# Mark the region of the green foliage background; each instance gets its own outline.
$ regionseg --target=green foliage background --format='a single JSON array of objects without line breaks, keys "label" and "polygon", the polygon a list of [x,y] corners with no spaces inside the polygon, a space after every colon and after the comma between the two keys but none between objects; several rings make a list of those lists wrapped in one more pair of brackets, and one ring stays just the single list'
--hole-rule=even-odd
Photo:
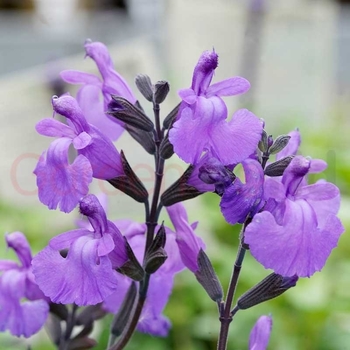
[{"label": "green foliage background", "polygon": [[[296,349],[339,350],[350,349],[350,237],[346,232],[341,238],[338,247],[333,252],[322,272],[315,274],[312,278],[299,280],[297,286],[280,297],[245,311],[239,311],[232,324],[229,336],[229,349],[247,349],[249,333],[257,318],[263,314],[273,314],[273,329],[268,349],[292,350]],[[163,339],[137,333],[127,347],[128,350],[144,349],[157,350],[165,349],[182,350],[215,350],[219,326],[216,305],[207,296],[192,274],[186,271],[177,276],[174,291],[164,313],[171,319],[173,326],[168,338]],[[348,134],[338,126],[344,122],[343,116],[334,112],[334,117],[329,123],[316,130],[301,129],[303,139],[301,151],[305,155],[325,159],[330,167],[321,175],[313,176],[310,180],[315,181],[319,178],[324,178],[340,187],[342,194],[342,206],[339,214],[346,229],[350,227],[350,219],[348,214],[350,210],[350,166],[348,149],[343,145],[347,143]],[[198,219],[200,223],[197,231],[198,235],[204,227],[210,234],[210,243],[207,250],[225,290],[226,290],[237,248],[239,227],[233,227],[227,224],[222,217],[218,206],[219,198],[213,194],[206,194],[199,199],[205,203],[205,211],[192,214],[193,221]],[[26,233],[35,253],[44,247],[46,240],[48,222],[38,209],[13,207],[7,203],[0,203],[0,220],[2,233],[18,230]],[[33,350],[47,350],[54,349],[43,330],[40,334],[26,341],[16,339],[6,333],[0,335],[0,350],[28,349],[28,343]],[[264,270],[248,253],[245,259],[237,293],[237,297],[270,273]],[[100,343],[95,349],[105,349],[111,315],[97,324],[93,334]],[[294,127],[295,119],[284,117],[284,130],[277,130],[286,133]],[[0,256],[15,257],[11,252],[5,253],[5,246],[1,244]]]}]

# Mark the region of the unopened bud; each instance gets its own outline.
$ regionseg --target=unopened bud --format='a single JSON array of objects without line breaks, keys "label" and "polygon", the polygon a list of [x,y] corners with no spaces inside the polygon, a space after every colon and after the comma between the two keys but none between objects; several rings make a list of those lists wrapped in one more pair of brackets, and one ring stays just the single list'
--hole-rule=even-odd
[{"label": "unopened bud", "polygon": [[265,130],[263,130],[261,139],[258,144],[258,147],[261,152],[266,152],[268,149],[268,139],[267,134]]},{"label": "unopened bud", "polygon": [[223,292],[222,287],[218,278],[208,257],[201,248],[197,257],[198,267],[198,271],[195,272],[195,275],[198,281],[204,288],[211,299],[216,302],[221,301],[223,297]]},{"label": "unopened bud", "polygon": [[137,75],[135,79],[135,83],[138,89],[141,93],[148,101],[152,102],[153,100],[153,89],[150,77],[148,75],[140,74],[138,75]]},{"label": "unopened bud", "polygon": [[281,135],[279,136],[278,136],[269,149],[269,153],[271,154],[275,154],[279,152],[286,147],[291,137],[292,136],[286,135]]},{"label": "unopened bud", "polygon": [[286,157],[281,159],[271,164],[270,164],[265,168],[264,173],[265,175],[273,177],[276,176],[282,176],[284,172],[284,171],[288,166],[294,157],[295,156],[288,156]]},{"label": "unopened bud", "polygon": [[123,97],[119,97],[115,95],[112,95],[112,100],[109,104],[107,114],[108,114],[127,124],[135,127],[149,132],[153,131],[154,127],[153,123],[143,112],[143,111],[138,108]]},{"label": "unopened bud", "polygon": [[166,252],[164,248],[166,241],[166,234],[165,229],[163,223],[158,231],[156,236],[153,241],[146,253],[144,266],[147,273],[151,274],[157,271],[164,263],[168,257]]},{"label": "unopened bud", "polygon": [[159,81],[155,84],[154,91],[154,102],[157,104],[159,104],[163,102],[167,96],[169,92],[170,88],[169,83],[166,81]]},{"label": "unopened bud", "polygon": [[170,142],[168,132],[161,142],[159,151],[160,155],[163,159],[169,159],[174,153],[173,145]]},{"label": "unopened bud", "polygon": [[194,165],[190,165],[183,175],[164,192],[161,197],[161,202],[163,206],[169,206],[179,202],[194,198],[203,193],[193,186],[188,185],[187,183],[194,169]]},{"label": "unopened bud", "polygon": [[284,277],[278,274],[272,273],[255,286],[249,290],[245,293],[238,299],[237,304],[238,309],[247,309],[265,301],[275,298],[296,285],[298,278],[296,275],[291,277]]}]

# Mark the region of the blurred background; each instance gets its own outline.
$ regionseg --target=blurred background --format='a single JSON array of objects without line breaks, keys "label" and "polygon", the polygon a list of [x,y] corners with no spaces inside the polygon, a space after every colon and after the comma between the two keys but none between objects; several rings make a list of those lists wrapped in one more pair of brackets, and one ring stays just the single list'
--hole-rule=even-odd
[{"label": "blurred background", "polygon": [[[52,140],[36,134],[34,126],[39,120],[52,115],[51,96],[69,91],[74,94],[77,88],[63,84],[58,73],[64,69],[77,69],[97,73],[93,61],[84,58],[83,44],[86,38],[107,43],[116,67],[133,87],[134,77],[140,73],[147,73],[153,80],[168,80],[172,86],[170,96],[162,108],[164,116],[179,100],[176,90],[190,86],[194,66],[202,51],[214,48],[221,59],[213,82],[235,75],[243,76],[252,82],[252,89],[241,98],[231,98],[226,100],[231,115],[238,107],[246,107],[265,120],[267,132],[276,136],[298,127],[302,135],[302,154],[324,159],[330,164],[326,171],[313,179],[324,178],[339,186],[343,195],[340,216],[346,228],[350,227],[350,157],[349,148],[350,117],[350,1],[321,0],[110,0],[0,0],[0,142],[1,146],[0,229],[2,239],[5,232],[20,230],[30,239],[35,253],[44,247],[52,236],[74,228],[77,213],[66,214],[49,210],[39,203],[33,171],[39,156]],[[272,313],[274,323],[269,349],[302,349],[341,350],[350,349],[350,238],[344,233],[322,272],[298,282],[298,286],[279,298],[237,314],[230,331],[229,349],[247,349],[249,332],[259,315]],[[184,272],[177,276],[175,290],[164,313],[172,320],[173,327],[168,338],[160,339],[140,334],[135,335],[127,349],[147,349],[206,350],[215,349],[219,325],[215,303],[211,302],[190,273]],[[197,233],[205,237],[209,254],[225,289],[229,279],[238,241],[238,229],[226,224],[218,208],[219,199],[215,195],[208,194],[186,203],[191,221],[200,221]],[[94,182],[93,192],[109,193],[110,219],[127,218],[143,221],[143,208],[100,182]],[[153,184],[152,158],[144,153],[126,133],[115,145],[122,149],[151,193]],[[54,349],[43,331],[29,340],[15,339],[4,333],[0,334],[0,349]],[[248,255],[243,268],[238,291],[238,296],[269,273]],[[171,158],[165,170],[165,188],[186,169],[186,164]],[[102,344],[95,349],[103,349],[107,341],[109,319],[97,325],[94,335]],[[14,258],[1,241],[0,258]],[[146,110],[148,106],[137,91],[133,88]]]}]

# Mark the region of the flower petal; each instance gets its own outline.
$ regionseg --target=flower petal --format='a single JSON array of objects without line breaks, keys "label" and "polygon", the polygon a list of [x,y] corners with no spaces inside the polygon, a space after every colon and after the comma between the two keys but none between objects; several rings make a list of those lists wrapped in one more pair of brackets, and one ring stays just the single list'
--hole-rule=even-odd
[{"label": "flower petal", "polygon": [[266,350],[268,345],[270,335],[272,327],[272,317],[270,316],[261,316],[257,321],[252,330],[250,334],[249,343],[249,350]]},{"label": "flower petal", "polygon": [[233,114],[232,120],[228,123],[223,120],[210,130],[210,134],[212,153],[224,164],[237,164],[250,156],[256,149],[258,143],[261,138],[262,128],[262,122],[252,113],[245,109],[241,109]]},{"label": "flower petal", "polygon": [[250,85],[249,81],[241,77],[232,77],[234,78],[229,78],[211,85],[210,85],[206,91],[206,97],[209,98],[213,96],[232,96],[242,94],[246,92],[250,89]]},{"label": "flower petal", "polygon": [[65,70],[60,73],[61,78],[65,81],[72,84],[85,84],[98,86],[102,89],[102,83],[101,81],[96,75],[84,72],[73,70]]},{"label": "flower petal", "polygon": [[150,284],[145,305],[138,324],[137,329],[142,332],[151,334],[155,336],[159,336],[166,337],[171,325],[170,321],[161,314],[167,303],[173,287],[173,276],[157,272],[152,276],[152,280]]},{"label": "flower petal", "polygon": [[88,186],[92,179],[92,171],[90,163],[85,157],[80,155],[74,161],[72,165],[68,164],[68,150],[71,140],[69,139],[58,139],[51,144],[46,154],[44,153],[40,158],[34,172],[37,177],[37,184],[39,191],[39,197],[40,201],[51,209],[56,209],[59,204],[60,211],[68,212],[72,211],[78,203],[81,197],[88,193]]},{"label": "flower petal", "polygon": [[248,159],[242,163],[246,178],[246,182],[244,185],[237,177],[235,180],[225,191],[220,203],[221,210],[227,222],[232,224],[239,223],[243,223],[249,213],[255,214],[263,196],[263,192],[264,174],[260,163],[252,159]]},{"label": "flower petal", "polygon": [[176,242],[177,242],[182,260],[185,266],[193,272],[196,272],[198,269],[197,257],[200,250],[205,248],[203,241],[198,237],[195,234],[192,228],[189,224],[187,219],[187,215],[186,211],[184,207],[180,202],[176,204],[171,206],[166,207],[167,211],[172,222],[174,226],[176,234]]},{"label": "flower petal", "polygon": [[28,268],[31,266],[31,262],[32,258],[30,246],[25,236],[22,232],[17,231],[6,235],[5,237],[8,247],[13,249],[16,253],[18,257],[21,262],[23,267]]},{"label": "flower petal", "polygon": [[[325,263],[331,251],[336,245],[341,233],[340,227],[337,222],[338,230],[332,231],[331,225],[327,223],[323,229],[318,228],[315,214],[311,206],[305,200],[299,200],[295,202],[286,199],[286,207],[283,226],[278,225],[271,213],[265,211],[254,216],[252,223],[248,225],[245,234],[245,243],[249,244],[251,254],[266,268],[271,268],[277,273],[284,276],[291,276],[296,275],[300,277],[309,277],[317,271],[321,270]],[[328,218],[334,221],[333,216]]]},{"label": "flower petal", "polygon": [[103,100],[100,100],[101,92],[101,88],[94,85],[84,85],[78,92],[77,96],[77,100],[83,112],[88,123],[94,125],[98,129],[105,135],[113,141],[117,140],[123,132],[124,128],[118,123],[117,119],[113,118],[113,119],[106,115],[104,111],[104,105]]},{"label": "flower petal", "polygon": [[67,137],[72,139],[77,136],[76,132],[69,126],[59,121],[52,118],[47,118],[40,121],[36,124],[36,131],[40,134],[45,136],[56,137]]},{"label": "flower petal", "polygon": [[[97,257],[98,240],[93,240],[87,237],[80,237],[71,246],[66,258],[62,257],[59,252],[47,247],[38,254],[33,260],[33,272],[40,288],[53,302],[66,304],[75,303],[80,306],[83,305],[94,305],[102,301],[116,290],[117,286],[117,274],[112,268],[111,262],[107,256]],[[51,271],[55,271],[54,275]]]}]

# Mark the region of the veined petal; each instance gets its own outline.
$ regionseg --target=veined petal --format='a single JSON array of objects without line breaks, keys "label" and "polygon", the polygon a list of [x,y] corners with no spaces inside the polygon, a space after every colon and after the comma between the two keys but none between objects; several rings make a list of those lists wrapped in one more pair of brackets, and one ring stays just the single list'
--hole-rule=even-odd
[{"label": "veined petal", "polygon": [[86,236],[93,238],[93,232],[83,229],[75,229],[77,230],[72,230],[61,234],[52,238],[49,243],[49,246],[53,249],[59,251],[70,247],[77,239],[81,237]]},{"label": "veined petal", "polygon": [[[186,162],[193,164],[198,162],[208,138],[208,131],[209,125],[199,118],[194,118],[194,112],[191,108],[187,107],[182,110],[180,118],[175,122],[169,133],[169,141],[173,144],[175,153]],[[193,140],[193,135],[196,135],[196,141]]]},{"label": "veined petal", "polygon": [[252,113],[244,108],[236,112],[229,123],[223,120],[210,130],[210,144],[213,154],[224,164],[236,164],[249,157],[254,152],[261,137],[262,129],[262,122]]},{"label": "veined petal", "polygon": [[300,277],[309,277],[317,271],[321,270],[325,263],[331,251],[337,244],[341,230],[333,231],[328,231],[331,225],[327,225],[322,229],[318,228],[315,214],[311,206],[305,200],[299,200],[295,202],[286,199],[286,207],[283,225],[278,225],[271,213],[265,211],[254,216],[252,223],[248,225],[245,234],[245,243],[249,244],[251,254],[266,268],[271,268],[277,273],[284,276],[290,276],[297,275]]},{"label": "veined petal", "polygon": [[328,200],[336,197],[340,194],[339,190],[336,186],[331,183],[326,182],[328,183],[317,183],[310,185],[304,186],[298,189],[295,195],[295,199],[304,199],[308,201],[310,200],[315,201]]},{"label": "veined petal", "polygon": [[248,159],[242,162],[246,178],[246,182],[244,185],[237,177],[235,180],[225,191],[220,203],[221,210],[227,222],[232,224],[239,223],[243,223],[250,212],[254,215],[261,201],[263,194],[263,190],[264,174],[260,163],[252,159]]},{"label": "veined petal", "polygon": [[[117,274],[112,268],[110,260],[107,256],[97,257],[98,240],[85,237],[80,237],[70,247],[67,257],[63,258],[59,252],[47,247],[38,254],[33,260],[33,273],[40,288],[53,302],[66,304],[75,303],[80,306],[83,305],[94,305],[102,301],[116,290],[117,286]],[[55,271],[54,275],[51,271]]]},{"label": "veined petal", "polygon": [[242,94],[246,92],[250,89],[250,85],[249,81],[241,77],[232,77],[234,78],[229,78],[225,80],[218,82],[214,84],[210,85],[206,91],[206,97],[209,98],[213,96],[232,96]]},{"label": "veined petal", "polygon": [[56,137],[67,137],[72,139],[77,136],[77,133],[69,126],[55,119],[51,118],[47,118],[40,121],[36,124],[36,131],[40,134],[45,136]]},{"label": "veined petal", "polygon": [[88,123],[94,125],[98,129],[105,135],[113,141],[117,140],[120,136],[125,129],[119,124],[117,119],[113,118],[113,119],[106,115],[104,109],[104,104],[102,99],[100,99],[101,95],[101,88],[97,86],[93,85],[84,85],[78,92],[77,96],[77,100],[83,112]]},{"label": "veined petal", "polygon": [[93,85],[98,86],[101,90],[102,86],[102,82],[101,81],[96,75],[84,72],[73,70],[65,70],[60,73],[61,78],[65,81],[72,84],[82,84]]},{"label": "veined petal", "polygon": [[88,186],[92,179],[92,171],[90,163],[84,156],[78,156],[71,165],[68,162],[68,150],[71,140],[69,139],[58,139],[51,144],[46,154],[44,153],[40,158],[34,172],[37,177],[37,184],[39,191],[39,197],[40,201],[51,209],[56,209],[59,204],[60,211],[68,212],[72,211],[82,197],[88,193]]}]

